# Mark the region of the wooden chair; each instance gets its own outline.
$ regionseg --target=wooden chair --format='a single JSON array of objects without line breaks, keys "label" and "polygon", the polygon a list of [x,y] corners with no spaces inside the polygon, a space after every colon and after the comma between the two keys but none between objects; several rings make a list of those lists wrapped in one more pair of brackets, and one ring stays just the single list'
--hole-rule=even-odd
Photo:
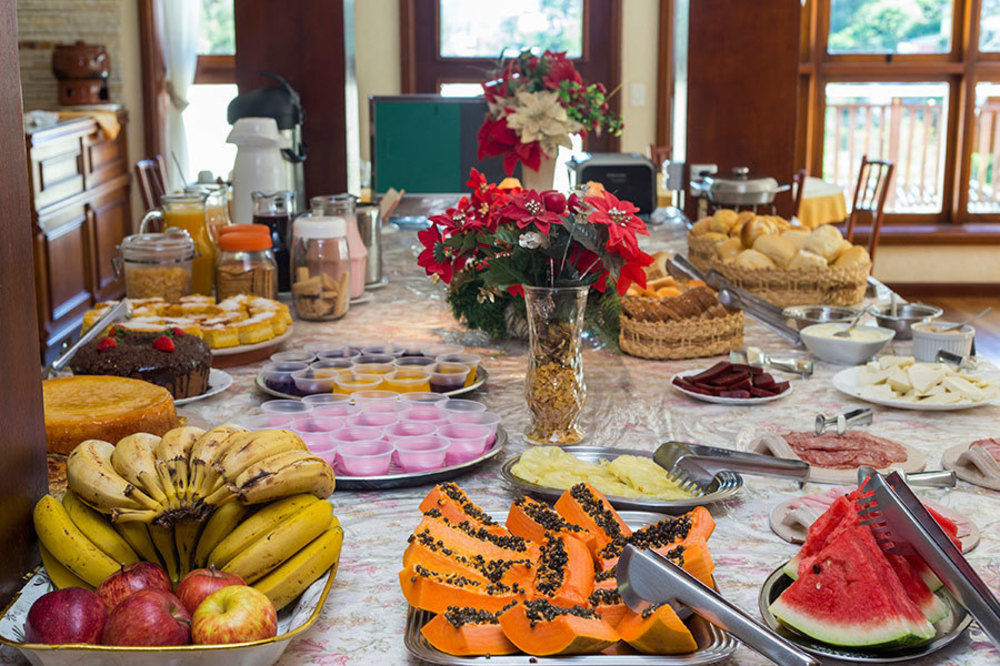
[{"label": "wooden chair", "polygon": [[147,211],[160,207],[160,199],[166,192],[166,186],[167,180],[165,164],[162,156],[158,155],[154,158],[141,160],[136,163],[135,169],[144,205]]},{"label": "wooden chair", "polygon": [[872,222],[867,249],[870,257],[874,260],[884,215],[883,211],[895,164],[884,160],[870,159],[864,154],[861,164],[852,206],[845,229],[845,238],[853,243],[856,224],[863,215],[870,218]]},{"label": "wooden chair", "polygon": [[798,171],[793,175],[792,181],[793,189],[792,187],[793,202],[792,217],[798,219],[802,201],[804,187],[807,176],[807,170],[803,168]]},{"label": "wooden chair", "polygon": [[654,163],[658,171],[662,169],[664,162],[670,159],[671,153],[672,151],[670,146],[660,146],[650,143],[650,157]]}]

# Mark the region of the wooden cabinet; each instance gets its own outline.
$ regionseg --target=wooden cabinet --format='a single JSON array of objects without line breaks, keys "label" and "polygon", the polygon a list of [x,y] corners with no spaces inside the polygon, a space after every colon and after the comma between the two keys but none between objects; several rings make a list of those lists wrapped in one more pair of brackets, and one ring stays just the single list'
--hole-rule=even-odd
[{"label": "wooden cabinet", "polygon": [[32,204],[33,254],[35,267],[36,301],[42,362],[57,356],[61,343],[79,333],[83,314],[97,302],[122,297],[123,285],[115,274],[112,260],[123,237],[131,233],[132,225],[129,201],[130,175],[126,150],[125,127],[126,117],[123,111],[118,115],[123,129],[114,140],[108,140],[92,119],[79,118],[26,133],[28,165]]}]

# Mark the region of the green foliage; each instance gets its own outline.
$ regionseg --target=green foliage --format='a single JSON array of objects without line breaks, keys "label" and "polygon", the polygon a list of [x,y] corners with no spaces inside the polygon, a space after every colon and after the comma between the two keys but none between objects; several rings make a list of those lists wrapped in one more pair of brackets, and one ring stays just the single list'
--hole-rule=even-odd
[{"label": "green foliage", "polygon": [[[829,50],[836,53],[899,53],[901,43],[923,38],[936,37],[929,49],[934,52],[946,50],[948,43],[946,13],[952,12],[953,0],[831,0],[831,25],[829,39]],[[920,50],[928,50],[926,46]]]},{"label": "green foliage", "polygon": [[[495,338],[506,337],[506,327],[505,312],[508,305],[516,299],[505,291],[499,293],[485,292],[485,283],[476,275],[466,271],[457,276],[448,289],[447,300],[456,319],[466,324],[469,328],[481,330]],[[484,297],[484,293],[492,293],[493,299]]]},{"label": "green foliage", "polygon": [[199,35],[199,54],[235,54],[234,0],[202,0]]}]

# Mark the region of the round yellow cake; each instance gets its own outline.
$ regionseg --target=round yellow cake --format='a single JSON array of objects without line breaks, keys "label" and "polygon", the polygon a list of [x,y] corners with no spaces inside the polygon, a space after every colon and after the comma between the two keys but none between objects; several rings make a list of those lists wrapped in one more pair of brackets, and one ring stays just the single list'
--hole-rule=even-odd
[{"label": "round yellow cake", "polygon": [[69,454],[77,444],[88,439],[98,439],[114,443],[126,436],[138,432],[145,432],[160,436],[179,425],[173,399],[167,390],[151,383],[123,377],[82,375],[45,380],[43,384],[44,411],[48,451]]}]

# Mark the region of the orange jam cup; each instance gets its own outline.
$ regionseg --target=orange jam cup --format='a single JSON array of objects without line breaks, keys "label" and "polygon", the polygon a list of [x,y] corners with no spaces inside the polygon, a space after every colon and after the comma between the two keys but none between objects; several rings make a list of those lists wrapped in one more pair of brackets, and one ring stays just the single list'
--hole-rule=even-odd
[{"label": "orange jam cup", "polygon": [[338,394],[352,394],[358,391],[373,390],[380,388],[383,378],[382,376],[378,375],[363,374],[351,371],[341,374],[335,381],[333,393]]},{"label": "orange jam cup", "polygon": [[416,366],[405,366],[397,369],[396,373],[390,378],[383,379],[383,386],[388,390],[404,393],[421,392],[423,393],[430,392],[430,379],[431,375],[430,371],[425,368]]}]

